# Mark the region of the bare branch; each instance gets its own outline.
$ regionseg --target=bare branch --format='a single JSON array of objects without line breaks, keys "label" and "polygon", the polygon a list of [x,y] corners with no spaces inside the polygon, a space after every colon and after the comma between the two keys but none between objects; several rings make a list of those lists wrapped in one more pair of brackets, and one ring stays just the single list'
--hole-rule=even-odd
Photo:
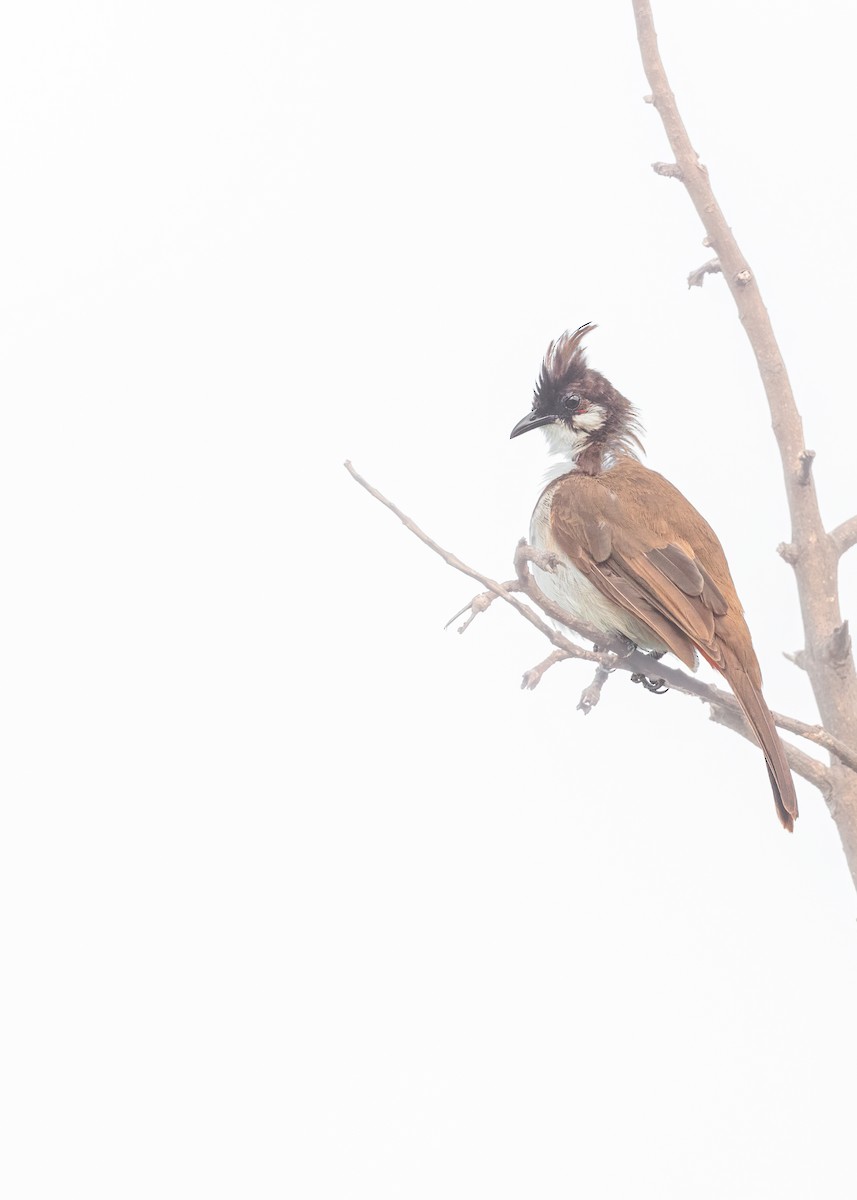
[{"label": "bare branch", "polygon": [[838,525],[829,535],[837,558],[843,554],[857,543],[857,514]]},{"label": "bare branch", "polygon": [[[818,788],[828,801],[832,792],[832,783],[829,770],[826,766],[787,742],[783,742],[790,769]],[[710,712],[711,720],[728,728],[744,737],[755,745],[758,744],[739,707],[730,705],[712,705]]]},{"label": "bare branch", "polygon": [[836,757],[847,767],[853,771],[857,771],[857,751],[839,741],[819,725],[809,725],[796,719],[777,713],[772,713],[775,724],[782,729],[802,737],[820,746]]},{"label": "bare branch", "polygon": [[518,581],[522,588],[526,589],[532,577],[529,567],[530,562],[547,572],[554,572],[561,563],[557,555],[543,551],[529,544],[525,538],[521,538],[517,544],[514,560]]},{"label": "bare branch", "polygon": [[599,702],[602,688],[612,673],[605,667],[598,665],[593,680],[583,691],[576,708],[586,716]]},{"label": "bare branch", "polygon": [[720,273],[722,269],[719,259],[715,257],[689,273],[687,282],[688,288],[695,287],[702,287],[705,275],[708,274]]},{"label": "bare branch", "polygon": [[610,651],[619,655],[626,655],[631,644],[619,636],[611,638],[573,616],[546,596],[538,586],[527,565],[531,562],[547,571],[554,571],[558,562],[556,556],[545,553],[527,543],[525,539],[521,539],[517,545],[514,557],[514,563],[518,579],[518,587],[551,618],[565,625],[588,641],[598,644],[600,649]]},{"label": "bare branch", "polygon": [[[465,613],[470,613],[467,619],[456,631],[460,634],[464,633],[476,616],[485,611],[494,600],[498,598],[498,593],[487,591],[477,595],[448,620],[444,626],[445,629]],[[510,590],[514,590],[514,585],[506,584],[505,586]]]},{"label": "bare branch", "polygon": [[[756,360],[766,395],[782,466],[792,528],[784,556],[794,567],[806,643],[805,665],[824,727],[842,746],[857,746],[857,672],[844,634],[836,634],[843,624],[837,586],[838,556],[857,541],[857,517],[828,536],[821,518],[810,458],[786,367],[756,280],[713,193],[707,169],[700,163],[680,115],[659,53],[650,0],[632,0],[642,61],[654,104],[660,117],[684,185],[719,261]],[[857,777],[854,772],[832,763],[830,809],[837,826],[855,886],[857,882]]]},{"label": "bare branch", "polygon": [[[553,665],[560,661],[567,660],[570,656],[565,651],[556,650],[539,664],[525,673],[522,679],[521,688],[532,690],[537,686],[545,672]],[[596,670],[604,670],[600,666]]]},{"label": "bare branch", "polygon": [[[644,67],[658,113],[663,123],[675,160],[682,172],[682,181],[705,229],[707,240],[715,250],[757,360],[769,404],[786,477],[789,502],[796,534],[795,541],[800,545],[822,532],[815,492],[810,480],[802,487],[795,476],[794,467],[805,448],[800,417],[796,407],[785,366],[754,276],[736,241],[713,192],[707,170],[700,162],[680,115],[661,59],[649,0],[633,0],[638,37]],[[811,564],[816,579],[825,574],[817,570],[821,563]]]},{"label": "bare branch", "polygon": [[[700,681],[682,671],[659,664],[658,673],[671,688],[697,697],[712,706],[712,710],[728,710],[737,715],[736,720],[744,720],[740,707],[731,693]],[[845,765],[857,773],[857,750],[845,744],[818,725],[811,725],[789,716],[772,710],[771,714],[776,726],[801,737],[818,745],[837,757]],[[754,736],[745,722],[748,737],[755,742]]]},{"label": "bare branch", "polygon": [[846,667],[851,659],[851,641],[848,621],[845,620],[833,630],[822,646],[822,652],[827,662],[836,667]]},{"label": "bare branch", "polygon": [[652,166],[653,171],[660,176],[682,180],[682,171],[680,166],[676,163],[654,162]]},{"label": "bare branch", "polygon": [[[513,592],[511,586],[498,582],[468,566],[452,553],[442,547],[419,528],[413,520],[363,478],[353,467],[349,460],[343,465],[355,481],[377,500],[395,514],[410,531],[452,567],[482,584],[484,588],[508,603],[545,636],[559,649],[566,651],[572,657],[578,657],[595,663],[602,661],[602,656],[578,646],[545,623],[532,608],[521,602]],[[575,627],[569,616],[543,598],[546,604],[560,613],[560,618],[570,629]]]}]

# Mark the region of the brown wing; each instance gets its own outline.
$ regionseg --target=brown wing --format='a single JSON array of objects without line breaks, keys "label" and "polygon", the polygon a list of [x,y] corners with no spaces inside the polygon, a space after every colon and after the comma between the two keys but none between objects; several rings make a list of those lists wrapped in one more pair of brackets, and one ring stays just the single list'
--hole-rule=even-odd
[{"label": "brown wing", "polygon": [[550,518],[552,531],[559,548],[600,591],[646,625],[652,634],[689,666],[693,667],[695,646],[726,676],[765,755],[779,818],[786,829],[792,829],[798,810],[793,781],[781,740],[761,692],[761,674],[722,548],[712,530],[685,498],[663,478],[633,460],[621,458],[611,471],[597,477],[576,473],[563,477],[553,495]]},{"label": "brown wing", "polygon": [[[606,596],[618,604],[651,630],[654,640],[662,642],[687,666],[694,667],[696,645],[715,666],[722,666],[722,652],[717,643],[716,619],[725,615],[730,606],[687,540],[678,536],[672,541],[662,520],[653,519],[640,500],[639,487],[627,486],[627,472],[616,469],[603,476],[570,475],[561,481],[554,494],[551,510],[551,527],[558,545],[579,570]],[[654,475],[635,462],[636,470],[650,476]],[[690,508],[686,500],[674,493],[680,503]]]}]

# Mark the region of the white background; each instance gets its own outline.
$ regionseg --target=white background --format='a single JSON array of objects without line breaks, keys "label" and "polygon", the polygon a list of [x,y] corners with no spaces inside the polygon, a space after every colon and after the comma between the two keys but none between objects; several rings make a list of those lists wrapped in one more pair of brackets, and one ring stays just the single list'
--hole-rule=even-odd
[{"label": "white background", "polygon": [[[706,720],[704,708],[674,694],[654,698],[616,677],[588,719],[574,710],[589,668],[563,663],[531,695],[518,680],[548,649],[526,624],[497,604],[461,637],[443,624],[478,589],[433,556],[345,475],[345,457],[446,546],[492,576],[507,579],[548,459],[540,436],[509,442],[550,338],[591,320],[590,360],[642,409],[650,463],[681,487],[719,531],[745,604],[773,708],[816,719],[805,679],[780,653],[802,645],[793,579],[774,549],[789,533],[777,455],[755,366],[722,279],[689,293],[685,275],[710,256],[684,190],[649,169],[669,152],[640,67],[630,4],[99,3],[22,5],[7,11],[0,53],[2,650],[2,827],[0,831],[0,1182],[7,1197],[623,1197],[757,1200],[854,1197],[857,905],[834,827],[819,796],[800,782],[801,818],[793,838],[779,829],[760,752]],[[796,388],[828,524],[853,513],[853,42],[841,4],[657,2],[661,48],[694,143],[763,289]],[[854,617],[855,551],[843,572],[843,612]]]}]

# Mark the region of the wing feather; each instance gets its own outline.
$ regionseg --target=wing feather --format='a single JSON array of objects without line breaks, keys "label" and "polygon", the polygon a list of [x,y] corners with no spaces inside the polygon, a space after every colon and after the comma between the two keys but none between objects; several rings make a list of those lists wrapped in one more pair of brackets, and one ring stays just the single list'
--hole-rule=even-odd
[{"label": "wing feather", "polygon": [[716,618],[727,613],[727,601],[689,547],[681,547],[642,523],[627,501],[592,477],[568,476],[554,493],[550,516],[551,528],[560,547],[582,573],[607,597],[649,628],[655,641],[665,644],[685,664],[694,668],[696,646],[714,666],[721,666],[722,654],[716,638]]}]

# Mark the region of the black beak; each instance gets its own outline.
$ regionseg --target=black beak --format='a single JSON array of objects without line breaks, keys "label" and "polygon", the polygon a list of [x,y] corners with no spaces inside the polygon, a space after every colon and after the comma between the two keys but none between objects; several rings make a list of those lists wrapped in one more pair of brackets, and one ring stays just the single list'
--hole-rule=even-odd
[{"label": "black beak", "polygon": [[536,428],[555,422],[558,418],[553,414],[548,413],[540,415],[533,411],[531,411],[515,425],[510,435],[510,439]]}]

